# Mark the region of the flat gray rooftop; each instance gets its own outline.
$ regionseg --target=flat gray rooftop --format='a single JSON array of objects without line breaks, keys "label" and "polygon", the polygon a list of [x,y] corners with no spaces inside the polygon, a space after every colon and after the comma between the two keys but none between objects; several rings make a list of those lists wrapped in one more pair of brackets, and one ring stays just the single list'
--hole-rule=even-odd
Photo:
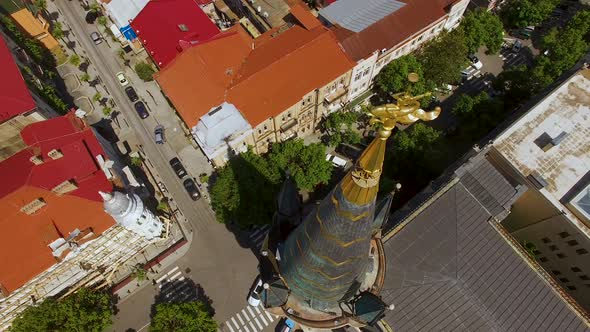
[{"label": "flat gray rooftop", "polygon": [[345,28],[354,32],[359,32],[390,14],[405,6],[405,3],[394,0],[366,0],[362,1],[356,0],[338,0],[332,4],[319,10],[319,14],[333,24],[337,24]]}]

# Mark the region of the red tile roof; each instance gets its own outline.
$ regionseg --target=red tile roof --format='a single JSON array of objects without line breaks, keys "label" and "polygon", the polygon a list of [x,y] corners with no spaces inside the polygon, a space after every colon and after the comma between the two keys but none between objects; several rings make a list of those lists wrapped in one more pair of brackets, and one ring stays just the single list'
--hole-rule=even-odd
[{"label": "red tile roof", "polygon": [[[11,293],[29,280],[57,262],[48,244],[61,237],[67,237],[74,229],[84,230],[91,227],[95,235],[99,235],[114,224],[114,220],[103,211],[103,206],[98,191],[112,191],[112,186],[98,165],[96,159],[96,155],[101,155],[106,159],[105,153],[93,132],[71,113],[65,116],[29,125],[22,130],[21,135],[28,147],[0,163],[0,177],[3,181],[0,191],[0,226],[3,230],[0,237],[0,285]],[[30,216],[20,211],[21,207],[41,197],[48,204]],[[66,180],[74,180],[79,188],[60,196],[50,190]],[[64,155],[61,159],[52,160],[46,153],[57,148]],[[44,162],[40,165],[34,165],[29,159],[34,155],[42,155]]]},{"label": "red tile roof", "polygon": [[35,109],[36,105],[26,85],[17,65],[14,60],[11,53],[2,36],[0,36],[0,71],[2,74],[0,81],[0,122],[1,123],[13,117]]},{"label": "red tile roof", "polygon": [[201,45],[196,46],[183,53],[171,64],[157,75],[157,80],[185,121],[191,127],[195,126],[201,117],[211,109],[225,101],[236,106],[252,126],[256,126],[270,117],[275,116],[301,100],[304,95],[327,84],[354,67],[354,62],[349,59],[339,46],[331,31],[320,25],[310,30],[297,25],[290,28],[286,32],[278,33],[275,29],[265,33],[254,42],[247,36],[242,27],[238,25],[233,28],[235,32]]},{"label": "red tile roof", "polygon": [[[219,30],[194,0],[151,0],[130,24],[148,52],[159,66],[163,68],[181,52],[194,45],[205,41],[218,34]],[[181,31],[180,25],[186,27],[188,31]]]},{"label": "red tile roof", "polygon": [[375,51],[383,49],[389,49],[395,46],[437,21],[441,19],[447,14],[445,8],[455,0],[402,0],[406,5],[360,32],[356,33],[337,25],[331,28],[335,34],[348,55],[356,61],[363,59],[371,55]]}]

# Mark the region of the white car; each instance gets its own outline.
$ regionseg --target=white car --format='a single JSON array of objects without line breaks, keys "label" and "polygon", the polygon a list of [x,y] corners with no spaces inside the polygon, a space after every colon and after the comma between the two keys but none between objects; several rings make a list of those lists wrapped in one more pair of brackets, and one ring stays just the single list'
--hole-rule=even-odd
[{"label": "white car", "polygon": [[123,72],[118,72],[116,75],[116,77],[122,87],[127,86],[129,83],[125,76]]},{"label": "white car", "polygon": [[347,161],[337,156],[329,154],[326,154],[326,160],[332,162],[333,165],[337,167],[340,167],[344,168],[346,166],[347,162]]},{"label": "white car", "polygon": [[248,304],[251,306],[255,307],[259,306],[261,301],[260,296],[261,291],[262,293],[263,287],[263,283],[260,277],[258,275],[255,287],[252,289],[248,297]]}]

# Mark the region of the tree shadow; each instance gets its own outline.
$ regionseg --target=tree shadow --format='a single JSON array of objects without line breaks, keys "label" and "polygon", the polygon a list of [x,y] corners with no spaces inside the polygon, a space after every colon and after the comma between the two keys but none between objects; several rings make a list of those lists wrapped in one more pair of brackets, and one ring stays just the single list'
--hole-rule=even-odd
[{"label": "tree shadow", "polygon": [[178,279],[170,281],[164,281],[158,286],[160,287],[159,291],[155,297],[151,310],[150,317],[153,318],[156,312],[157,305],[163,303],[186,303],[196,301],[204,302],[207,312],[212,316],[214,316],[215,312],[212,299],[207,296],[202,286],[196,283],[191,278],[187,278],[183,279]]}]

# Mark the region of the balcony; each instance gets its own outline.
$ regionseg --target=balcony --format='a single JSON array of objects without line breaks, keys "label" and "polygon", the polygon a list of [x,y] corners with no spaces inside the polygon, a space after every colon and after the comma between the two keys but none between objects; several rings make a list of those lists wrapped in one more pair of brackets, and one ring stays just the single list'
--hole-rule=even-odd
[{"label": "balcony", "polygon": [[285,123],[280,127],[281,135],[281,140],[284,141],[294,137],[297,135],[296,126],[298,123],[297,119],[291,119]]},{"label": "balcony", "polygon": [[324,101],[327,105],[329,105],[333,103],[339,99],[345,96],[348,92],[348,87],[342,85],[335,89],[325,96]]}]

